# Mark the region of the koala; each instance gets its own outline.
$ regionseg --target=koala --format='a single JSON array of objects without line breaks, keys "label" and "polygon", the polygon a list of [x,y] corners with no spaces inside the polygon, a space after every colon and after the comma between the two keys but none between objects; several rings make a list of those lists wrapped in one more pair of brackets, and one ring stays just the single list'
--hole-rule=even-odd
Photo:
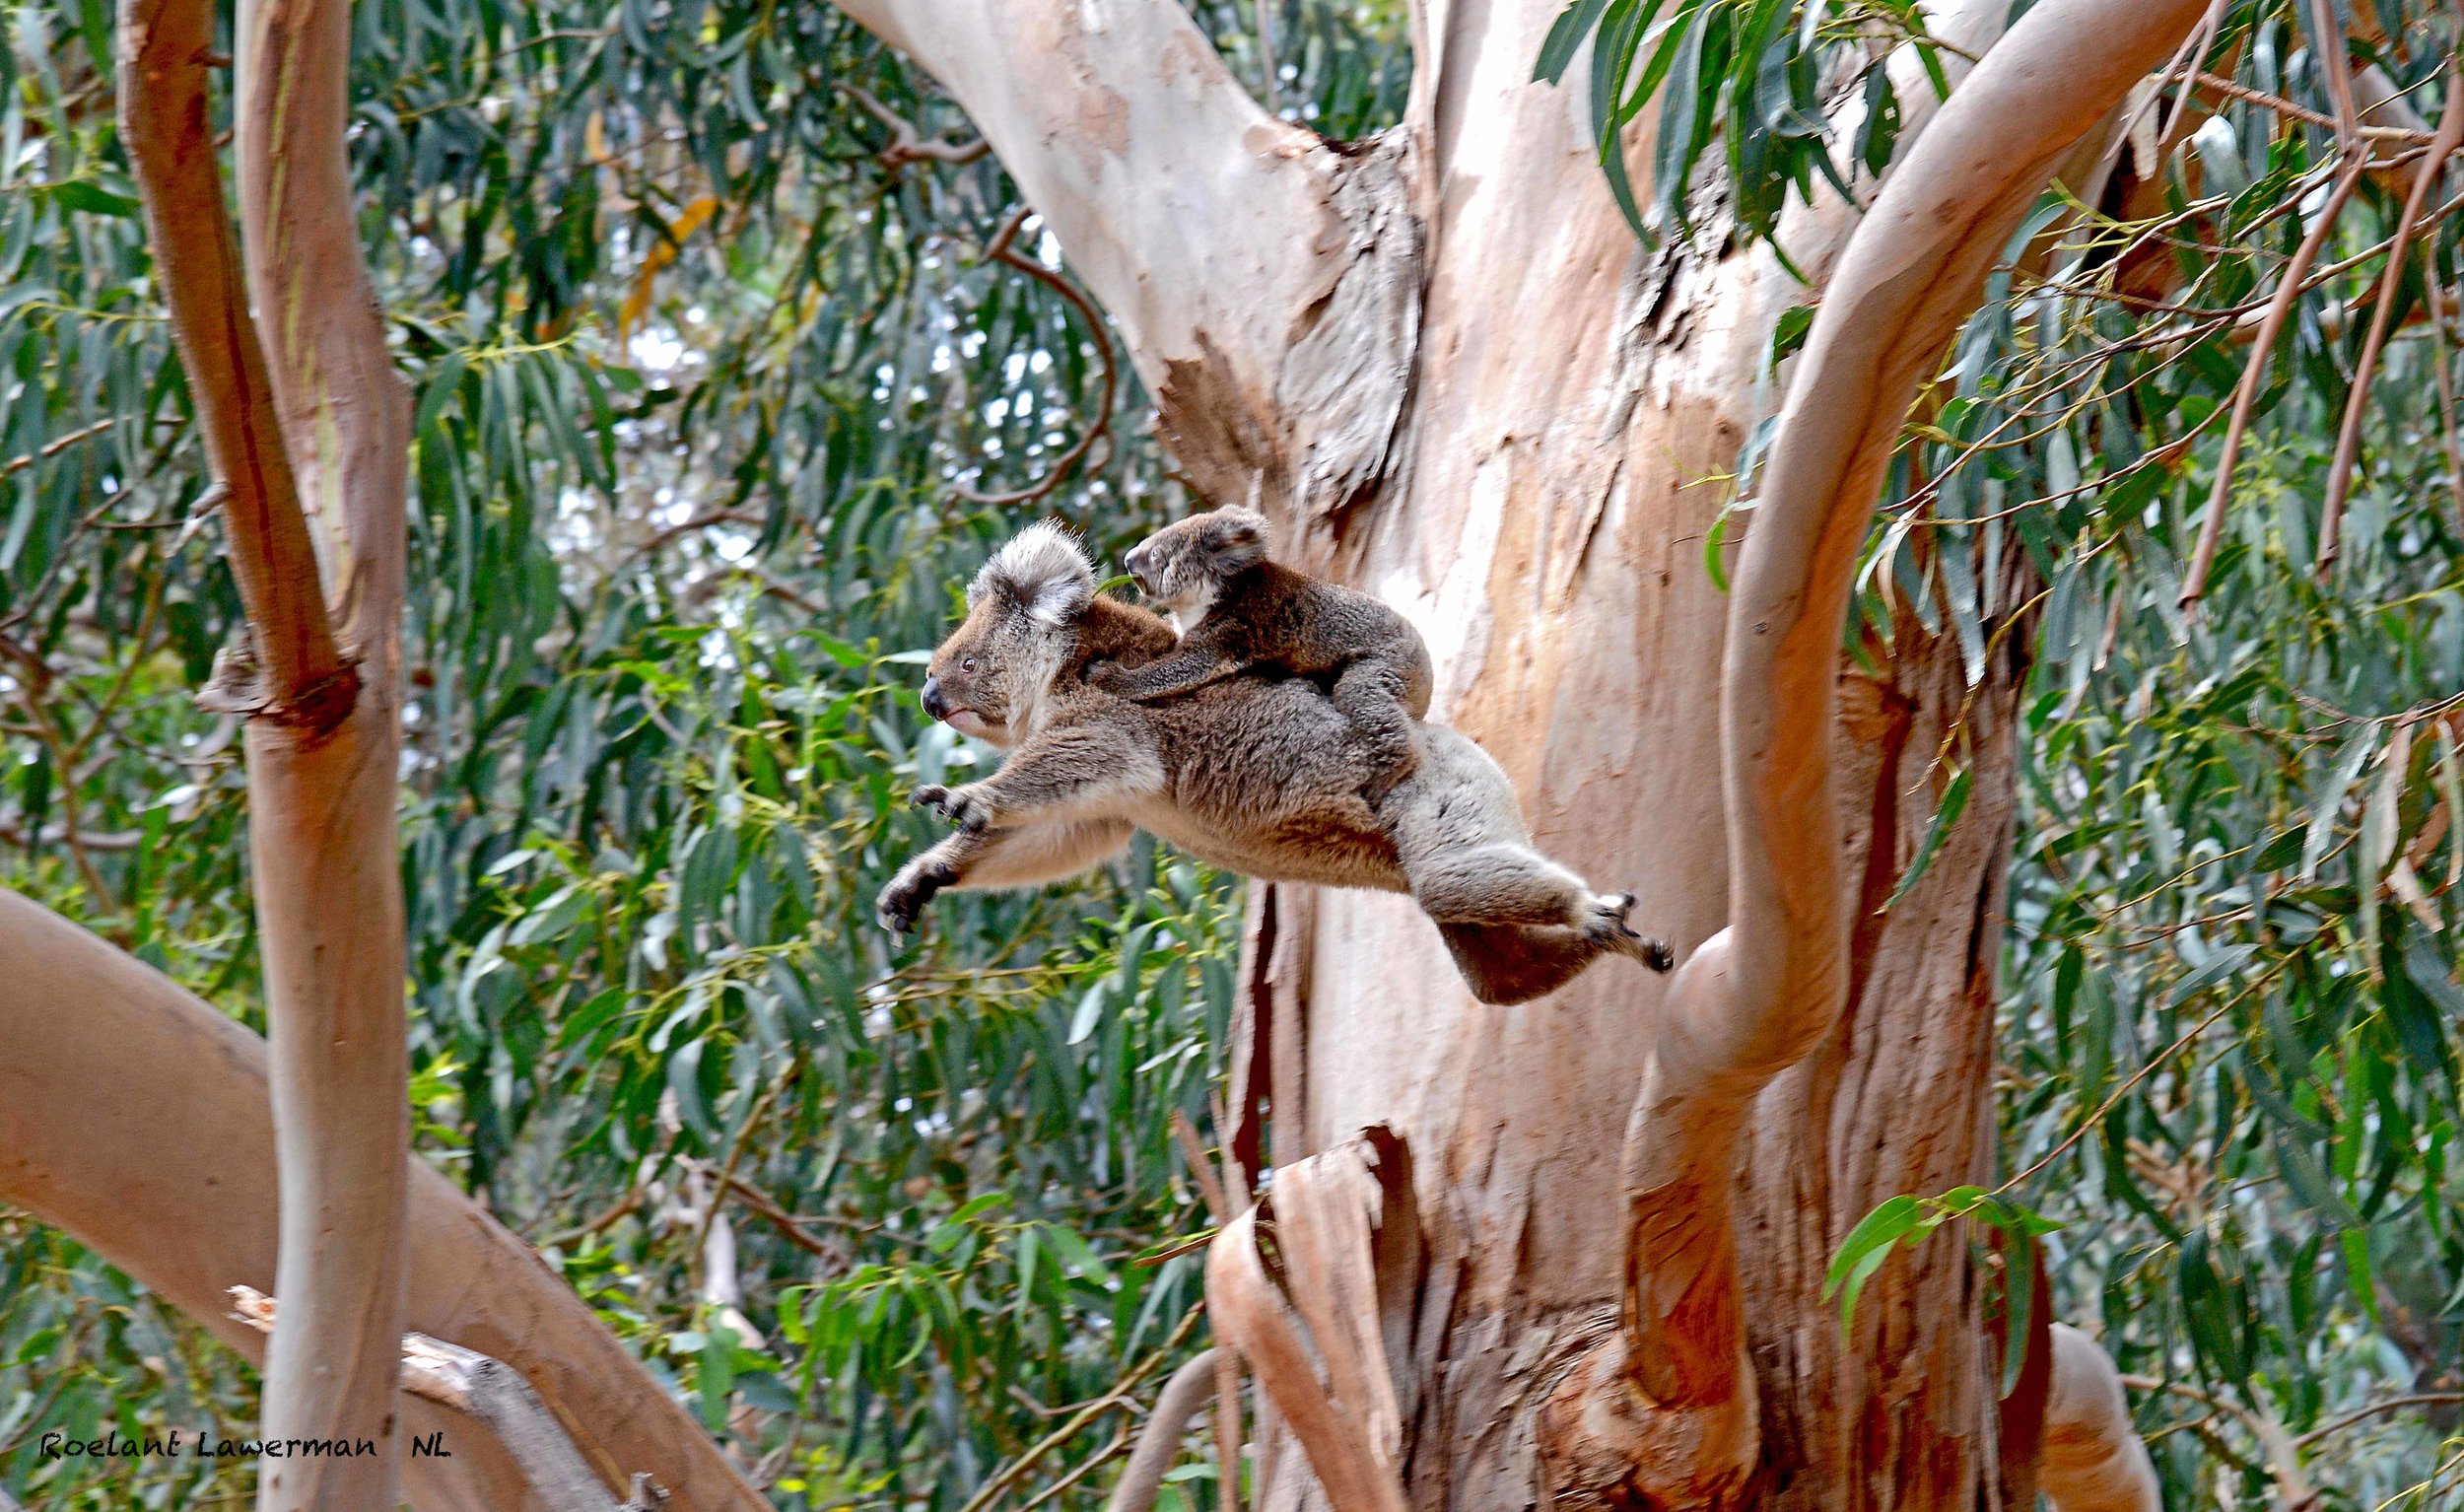
[{"label": "koala", "polygon": [[1093,678],[1097,686],[1121,698],[1143,702],[1185,694],[1251,667],[1267,666],[1328,683],[1328,697],[1349,722],[1369,778],[1363,791],[1373,804],[1380,801],[1418,760],[1412,725],[1427,714],[1433,681],[1431,659],[1421,637],[1402,615],[1373,596],[1282,567],[1267,558],[1266,517],[1252,510],[1231,508],[1189,516],[1145,538],[1123,562],[1152,604],[1167,614],[1183,634],[1174,653],[1136,669],[1106,669]]},{"label": "koala", "polygon": [[1139,703],[1106,691],[1090,675],[1103,663],[1134,671],[1175,653],[1177,638],[1157,615],[1095,593],[1092,566],[1059,525],[1039,522],[1003,545],[969,585],[967,618],[933,653],[922,697],[930,716],[1009,751],[999,771],[974,784],[919,787],[914,799],[953,820],[957,832],[909,861],[878,898],[882,925],[904,933],[939,890],[1024,886],[1077,874],[1120,853],[1137,827],[1212,864],[1253,877],[1405,892],[1433,919],[1473,995],[1488,1003],[1522,1002],[1556,989],[1605,954],[1628,955],[1661,972],[1674,965],[1669,947],[1628,928],[1632,894],[1604,894],[1533,848],[1507,776],[1475,743],[1441,725],[1412,724],[1416,761],[1374,811],[1362,791],[1370,777],[1343,714],[1310,681],[1255,669],[1233,672],[1175,697]]}]

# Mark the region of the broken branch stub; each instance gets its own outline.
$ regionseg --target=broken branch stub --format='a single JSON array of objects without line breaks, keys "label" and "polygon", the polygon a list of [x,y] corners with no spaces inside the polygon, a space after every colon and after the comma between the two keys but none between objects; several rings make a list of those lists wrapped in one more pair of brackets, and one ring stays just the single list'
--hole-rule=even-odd
[{"label": "broken branch stub", "polygon": [[[1231,1219],[1209,1248],[1206,1275],[1207,1312],[1218,1337],[1241,1354],[1270,1404],[1290,1428],[1332,1504],[1345,1512],[1403,1512],[1409,1504],[1402,1479],[1402,1420],[1383,1330],[1386,1313],[1415,1289],[1419,1242],[1406,1154],[1400,1138],[1381,1127],[1332,1149],[1277,1168],[1274,1194]],[[1261,1242],[1261,1224],[1269,1223],[1283,1277],[1271,1275]]]},{"label": "broken branch stub", "polygon": [[[649,1475],[634,1475],[631,1498],[621,1503],[608,1493],[546,1404],[517,1370],[488,1355],[415,1332],[402,1338],[400,1385],[404,1391],[461,1412],[488,1427],[519,1467],[530,1489],[547,1512],[647,1512],[666,1499]],[[234,1317],[266,1334],[272,1335],[277,1311],[276,1299],[241,1283],[230,1287]]]}]

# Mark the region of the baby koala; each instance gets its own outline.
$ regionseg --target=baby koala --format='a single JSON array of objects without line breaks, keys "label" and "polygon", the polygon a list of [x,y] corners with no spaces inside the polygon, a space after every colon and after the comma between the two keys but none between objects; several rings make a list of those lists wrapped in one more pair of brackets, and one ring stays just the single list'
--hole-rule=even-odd
[{"label": "baby koala", "polygon": [[1145,701],[1183,694],[1259,665],[1327,683],[1330,700],[1347,720],[1371,775],[1362,795],[1375,806],[1417,763],[1411,726],[1427,713],[1433,681],[1432,662],[1421,637],[1399,612],[1365,593],[1291,570],[1267,559],[1266,517],[1250,509],[1228,508],[1189,516],[1148,536],[1126,555],[1123,563],[1157,609],[1167,614],[1183,637],[1174,653],[1135,669],[1109,668],[1089,680],[1124,700]]}]

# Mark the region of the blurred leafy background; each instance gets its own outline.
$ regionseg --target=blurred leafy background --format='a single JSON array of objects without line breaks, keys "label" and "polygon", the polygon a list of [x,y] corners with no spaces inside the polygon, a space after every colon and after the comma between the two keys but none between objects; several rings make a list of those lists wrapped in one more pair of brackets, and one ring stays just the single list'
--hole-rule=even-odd
[{"label": "blurred leafy background", "polygon": [[[950,103],[834,10],[741,0],[373,0],[360,6],[353,150],[368,241],[416,411],[404,843],[419,1148],[541,1250],[788,1508],[1097,1505],[1120,1419],[1033,1456],[1062,1412],[1192,1349],[1201,1210],[1169,1132],[1175,1113],[1205,1127],[1230,1000],[1239,895],[1220,876],[1142,844],[1122,866],[1043,895],[948,898],[905,948],[870,923],[873,890],[933,830],[903,794],[986,754],[921,719],[910,691],[971,567],[1027,513],[1057,513],[1114,555],[1184,501],[1116,342],[1089,325],[1033,220],[1009,262],[986,257],[1018,196]],[[2265,102],[2223,97],[2130,203],[2039,223],[2061,245],[1999,281],[1908,445],[1868,560],[1865,654],[1910,618],[2031,665],[2019,745],[2026,794],[2010,886],[2002,1103],[2012,1197],[2066,1225],[2048,1238],[2059,1314],[2097,1327],[2126,1369],[2170,1384],[2136,1398],[2175,1503],[2265,1504],[2275,1491],[2254,1416],[2309,1440],[2326,1507],[2452,1506],[2464,1292],[2455,1138],[2464,853],[2464,481],[2453,433],[2456,226],[2436,212],[2414,243],[2335,568],[2313,569],[2318,500],[2405,173],[2370,176],[2339,222],[2267,377],[2202,604],[2177,604],[2251,325],[2339,153],[2335,131]],[[25,0],[0,13],[0,876],[255,1022],[237,729],[190,701],[239,612],[114,128],[106,6]],[[1879,114],[1824,162],[1885,157],[1892,109],[1871,61],[1915,25],[1906,6],[1616,0],[1587,9],[1646,65],[1591,81],[1618,125],[1635,83],[1669,85],[1649,236],[1780,235],[1786,201],[1818,185],[1810,114],[1859,90]],[[45,1462],[34,1433],[251,1418],[246,1366],[68,1238],[0,1209],[0,1487],[42,1509],[239,1505],[250,1474],[169,1461]],[[1193,6],[1260,98],[1338,138],[1392,124],[1409,74],[1399,3]],[[2328,114],[2302,4],[2230,4],[2209,63],[2258,94]],[[2382,0],[2354,42],[2433,117],[2449,36],[2428,7]]]}]

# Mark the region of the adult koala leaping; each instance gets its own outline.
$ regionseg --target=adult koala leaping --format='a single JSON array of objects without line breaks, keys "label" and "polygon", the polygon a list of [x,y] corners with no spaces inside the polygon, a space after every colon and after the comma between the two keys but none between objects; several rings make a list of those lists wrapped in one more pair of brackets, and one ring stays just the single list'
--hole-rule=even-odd
[{"label": "adult koala leaping", "polygon": [[1472,994],[1486,1003],[1522,1002],[1556,989],[1605,953],[1623,954],[1665,972],[1670,950],[1626,926],[1632,894],[1603,894],[1533,848],[1507,776],[1474,742],[1442,725],[1414,722],[1419,759],[1373,810],[1361,794],[1366,777],[1341,715],[1314,682],[1258,669],[1143,704],[1113,697],[1087,678],[1102,664],[1134,667],[1173,651],[1176,635],[1158,616],[1096,593],[1092,567],[1075,541],[1056,523],[1040,522],[1005,543],[969,585],[967,619],[933,653],[922,700],[930,716],[1010,751],[995,775],[958,788],[921,787],[914,797],[953,819],[959,831],[911,860],[882,892],[877,907],[884,927],[903,933],[938,890],[1024,886],[1071,876],[1120,852],[1137,827],[1212,864],[1258,878],[1407,892],[1436,923]]}]

